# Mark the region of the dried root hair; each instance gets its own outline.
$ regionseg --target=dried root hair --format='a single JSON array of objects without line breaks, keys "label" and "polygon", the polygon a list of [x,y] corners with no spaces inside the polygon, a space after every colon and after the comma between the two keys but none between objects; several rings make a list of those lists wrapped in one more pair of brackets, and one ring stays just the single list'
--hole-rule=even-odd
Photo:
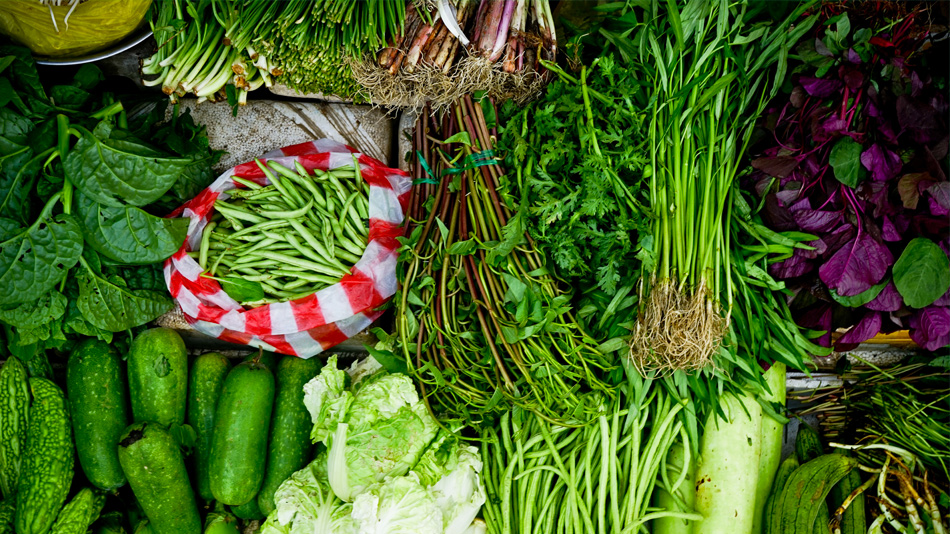
[{"label": "dried root hair", "polygon": [[651,280],[652,288],[639,314],[636,328],[630,342],[629,358],[634,366],[643,377],[652,372],[659,376],[670,374],[677,370],[695,371],[712,364],[712,358],[722,344],[727,324],[714,297],[703,282],[694,290],[680,288],[673,279],[658,281]]}]

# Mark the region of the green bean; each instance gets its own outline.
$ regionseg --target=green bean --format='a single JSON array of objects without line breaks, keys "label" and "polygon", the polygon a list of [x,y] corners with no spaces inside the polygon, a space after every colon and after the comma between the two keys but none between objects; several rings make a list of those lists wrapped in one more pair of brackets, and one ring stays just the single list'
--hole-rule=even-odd
[{"label": "green bean", "polygon": [[231,234],[229,237],[234,238],[267,230],[288,226],[291,222],[284,220],[267,220]]},{"label": "green bean", "polygon": [[348,196],[341,209],[341,222],[349,215],[356,226],[361,227],[362,223],[356,210],[352,205],[360,193],[359,191],[354,191]]},{"label": "green bean", "polygon": [[273,252],[269,252],[268,256],[270,259],[292,265],[329,275],[337,274],[333,270],[323,265],[307,260],[284,254]]},{"label": "green bean", "polygon": [[216,276],[216,271],[223,258],[227,252],[226,250],[220,254],[212,265],[209,271],[212,276]]},{"label": "green bean", "polygon": [[215,201],[215,207],[216,210],[235,224],[235,220],[242,220],[247,222],[258,223],[268,220],[233,204],[227,204],[221,201]]},{"label": "green bean", "polygon": [[247,189],[256,190],[261,189],[265,187],[252,181],[241,178],[236,176],[231,176],[232,180],[235,182],[245,186]]},{"label": "green bean", "polygon": [[335,252],[335,257],[343,261],[354,264],[358,262],[361,258],[361,254],[354,254],[342,248],[337,248]]},{"label": "green bean", "polygon": [[292,221],[291,224],[294,228],[312,248],[316,253],[340,268],[347,270],[345,266],[334,257],[313,235],[304,225],[296,221]]},{"label": "green bean", "polygon": [[211,235],[217,223],[211,220],[205,227],[201,239],[199,249],[198,262],[204,272],[207,262],[207,258],[210,245],[210,241]]},{"label": "green bean", "polygon": [[269,247],[280,241],[270,238],[266,238],[260,241],[259,241],[246,250],[241,250],[240,253],[245,254],[250,254],[262,249]]},{"label": "green bean", "polygon": [[273,186],[274,185],[281,193],[287,201],[295,207],[299,207],[304,204],[303,200],[298,195],[296,191],[288,187],[288,184],[279,179],[267,166],[258,159],[254,160]]},{"label": "green bean", "polygon": [[308,190],[319,205],[326,206],[326,201],[325,197],[314,184],[306,170],[300,163],[295,161],[297,168],[297,173],[275,162],[270,163],[276,171],[286,177],[290,180],[302,186]]},{"label": "green bean", "polygon": [[288,211],[274,210],[275,211],[264,210],[259,208],[254,210],[258,213],[266,217],[273,219],[295,219],[306,215],[306,213],[310,211],[314,203],[312,197],[305,205],[297,209]]},{"label": "green bean", "polygon": [[[284,290],[289,291],[300,288],[306,286],[311,283],[309,280],[302,279],[298,279],[298,280],[284,284]],[[307,293],[308,294],[312,293],[312,291]]]},{"label": "green bean", "polygon": [[294,277],[312,282],[318,282],[331,285],[339,282],[339,278],[299,271],[290,271],[282,269],[272,271],[279,276]]},{"label": "green bean", "polygon": [[308,249],[301,244],[293,234],[288,233],[284,236],[290,244],[299,252],[304,256],[318,263],[327,265],[329,268],[330,264],[325,264],[325,260],[314,251]]}]

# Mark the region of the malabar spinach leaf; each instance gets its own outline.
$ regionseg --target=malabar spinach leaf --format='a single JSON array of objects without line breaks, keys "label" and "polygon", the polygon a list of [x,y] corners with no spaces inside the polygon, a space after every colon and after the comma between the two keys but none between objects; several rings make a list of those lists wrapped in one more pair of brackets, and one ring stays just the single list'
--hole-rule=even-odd
[{"label": "malabar spinach leaf", "polygon": [[113,332],[120,332],[153,320],[170,309],[173,305],[170,297],[157,291],[141,290],[129,290],[119,277],[114,276],[107,279],[90,269],[84,260],[83,267],[76,273],[80,292],[76,303],[86,321],[94,327]]},{"label": "malabar spinach leaf", "polygon": [[945,294],[950,286],[950,260],[937,244],[927,238],[916,238],[910,241],[893,268],[893,274],[895,285],[907,305],[916,308],[922,308],[931,304],[938,298]]},{"label": "malabar spinach leaf", "polygon": [[[74,218],[65,213],[49,218],[50,209],[45,209],[40,218],[32,225],[0,243],[0,304],[9,305],[32,301],[37,299],[56,285],[71,267],[76,264],[82,251],[83,243],[80,227]],[[7,228],[12,223],[7,219],[2,222]]]},{"label": "malabar spinach leaf", "polygon": [[86,240],[97,252],[110,259],[127,264],[146,264],[164,260],[179,249],[186,236],[189,220],[184,218],[167,219],[154,216],[134,206],[114,207],[100,204],[80,193],[77,197],[77,209]]}]

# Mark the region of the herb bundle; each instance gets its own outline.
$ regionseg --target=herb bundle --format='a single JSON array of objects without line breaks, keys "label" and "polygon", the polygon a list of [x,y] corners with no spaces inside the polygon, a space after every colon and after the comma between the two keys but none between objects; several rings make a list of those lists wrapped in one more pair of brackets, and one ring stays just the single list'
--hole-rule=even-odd
[{"label": "herb bundle", "polygon": [[[834,343],[837,350],[847,350],[879,333],[909,328],[912,339],[929,351],[950,344],[950,223],[950,184],[947,180],[947,71],[934,53],[947,45],[929,43],[926,12],[920,7],[891,19],[851,16],[837,3],[825,6],[824,21],[814,38],[801,42],[789,92],[777,100],[768,121],[768,133],[749,184],[764,200],[763,218],[774,230],[812,233],[811,250],[800,249],[769,268],[771,273],[796,291],[790,304],[800,325],[829,332],[820,340],[824,346],[832,346],[831,332],[841,327],[853,327]],[[867,28],[863,20],[879,21]]]},{"label": "herb bundle", "polygon": [[523,222],[498,195],[503,170],[491,153],[493,142],[482,106],[465,97],[442,122],[423,116],[416,134],[420,156],[414,165],[432,172],[426,175],[432,197],[418,197],[411,202],[409,217],[417,222],[400,251],[400,291],[397,295],[396,338],[400,355],[419,383],[433,411],[449,419],[461,417],[476,427],[493,424],[494,419],[513,405],[535,413],[549,422],[567,423],[592,420],[598,408],[588,402],[586,392],[598,391],[611,396],[611,371],[620,370],[601,344],[586,334],[576,320],[570,306],[571,294],[563,290],[526,234]]}]

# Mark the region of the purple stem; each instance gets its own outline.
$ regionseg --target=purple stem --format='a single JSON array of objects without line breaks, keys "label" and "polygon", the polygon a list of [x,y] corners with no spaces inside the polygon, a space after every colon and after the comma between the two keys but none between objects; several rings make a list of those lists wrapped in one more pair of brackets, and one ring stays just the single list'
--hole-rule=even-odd
[{"label": "purple stem", "polygon": [[476,14],[475,21],[475,31],[473,36],[471,40],[472,45],[476,45],[479,41],[483,27],[482,23],[483,17],[488,6],[488,0],[481,0]]},{"label": "purple stem", "polygon": [[517,2],[514,0],[505,0],[504,10],[491,53],[489,56],[489,61],[494,62],[498,60],[504,50],[508,35],[512,17]]}]

